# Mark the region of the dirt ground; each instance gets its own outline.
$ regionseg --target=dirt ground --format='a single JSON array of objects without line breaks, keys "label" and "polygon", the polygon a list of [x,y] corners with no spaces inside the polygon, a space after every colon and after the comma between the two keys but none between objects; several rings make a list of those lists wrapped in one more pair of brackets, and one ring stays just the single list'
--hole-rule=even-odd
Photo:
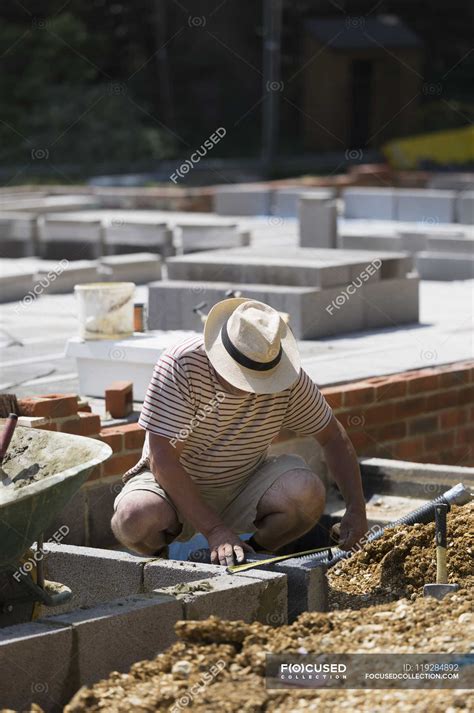
[{"label": "dirt ground", "polygon": [[153,660],[135,663],[128,674],[111,673],[108,679],[79,691],[65,709],[65,713],[151,713],[155,711],[231,712],[342,711],[354,709],[372,713],[424,713],[428,707],[431,713],[455,713],[474,709],[473,691],[429,690],[345,690],[266,690],[264,678],[265,653],[299,653],[390,652],[422,653],[467,652],[473,648],[473,556],[474,504],[454,509],[449,515],[448,560],[450,579],[461,584],[460,590],[441,601],[423,598],[423,583],[434,581],[435,571],[433,525],[419,525],[395,529],[353,557],[336,566],[330,573],[331,599],[335,610],[328,613],[304,613],[291,625],[274,628],[257,623],[223,622],[214,617],[202,622],[179,622],[176,628],[180,640]]}]

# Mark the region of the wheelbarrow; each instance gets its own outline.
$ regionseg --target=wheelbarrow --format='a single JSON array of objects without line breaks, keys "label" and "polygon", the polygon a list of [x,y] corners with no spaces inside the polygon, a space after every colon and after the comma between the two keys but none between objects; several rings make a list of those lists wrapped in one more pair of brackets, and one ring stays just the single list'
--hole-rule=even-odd
[{"label": "wheelbarrow", "polygon": [[[58,518],[63,508],[86,480],[92,469],[110,456],[112,451],[108,445],[98,440],[74,435],[21,427],[17,427],[3,462],[4,479],[0,483],[0,628],[34,618],[39,605],[56,606],[69,599],[72,593],[66,586],[44,580],[42,546],[43,534]],[[30,549],[36,541],[36,551]]]}]

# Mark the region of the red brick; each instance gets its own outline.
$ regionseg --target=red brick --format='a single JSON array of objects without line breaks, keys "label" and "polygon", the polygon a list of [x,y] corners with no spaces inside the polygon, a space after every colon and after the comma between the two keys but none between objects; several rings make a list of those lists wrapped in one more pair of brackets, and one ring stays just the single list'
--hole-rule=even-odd
[{"label": "red brick", "polygon": [[351,441],[356,451],[367,448],[373,444],[375,439],[370,436],[369,433],[363,430],[359,430],[357,431],[353,431],[348,434]]},{"label": "red brick", "polygon": [[470,427],[459,428],[456,434],[456,445],[466,445],[468,446],[474,444],[474,426],[468,426]]},{"label": "red brick", "polygon": [[408,426],[410,435],[427,434],[439,431],[438,430],[438,417],[432,415],[414,419],[410,421]]},{"label": "red brick", "polygon": [[408,394],[413,394],[437,390],[439,382],[439,375],[436,373],[429,374],[411,377],[407,380]]},{"label": "red brick", "polygon": [[105,476],[116,475],[122,475],[139,461],[140,457],[140,452],[122,455],[115,455],[103,463],[103,471]]},{"label": "red brick", "polygon": [[365,381],[358,384],[349,384],[345,385],[343,395],[343,403],[345,407],[364,405],[371,404],[374,400],[375,390],[373,386],[367,385]]},{"label": "red brick", "polygon": [[440,386],[444,388],[449,387],[460,387],[470,382],[470,367],[466,366],[464,367],[456,365],[439,374],[439,380]]},{"label": "red brick", "polygon": [[426,412],[438,411],[452,407],[455,407],[459,405],[459,390],[452,390],[443,392],[441,391],[427,396],[425,404],[426,408]]},{"label": "red brick", "polygon": [[60,418],[75,414],[77,413],[78,404],[76,395],[58,394],[51,394],[19,399],[20,414],[26,416],[41,416],[53,418]]},{"label": "red brick", "polygon": [[84,412],[77,412],[80,419],[80,435],[87,436],[96,435],[100,432],[101,426],[100,415]]},{"label": "red brick", "polygon": [[474,403],[474,386],[468,386],[459,390],[458,395],[458,403],[461,405],[471,404]]},{"label": "red brick", "polygon": [[395,408],[396,404],[392,403],[375,405],[363,411],[363,415],[364,421],[367,426],[378,425],[388,423],[395,420]]},{"label": "red brick", "polygon": [[406,381],[400,377],[396,379],[389,379],[381,381],[375,385],[375,400],[376,402],[400,398],[406,395],[407,387]]},{"label": "red brick", "polygon": [[134,423],[126,425],[117,427],[117,430],[121,431],[124,434],[125,446],[126,449],[137,449],[142,447],[145,439],[145,430],[138,425],[138,423]]},{"label": "red brick", "polygon": [[452,410],[447,410],[440,413],[440,423],[441,429],[448,428],[452,428],[463,424],[468,421],[468,416],[467,409],[450,409]]},{"label": "red brick", "polygon": [[65,433],[75,434],[77,435],[81,435],[81,419],[77,416],[70,419],[65,420],[58,423],[58,431]]},{"label": "red brick", "polygon": [[336,388],[322,389],[322,392],[329,404],[333,409],[342,407],[343,391],[344,387],[334,387]]},{"label": "red brick", "polygon": [[402,421],[398,421],[400,422],[389,423],[386,425],[375,431],[375,437],[377,441],[384,441],[399,440],[405,437],[407,429],[406,423]]},{"label": "red brick", "polygon": [[112,383],[105,389],[105,403],[106,411],[108,411],[113,418],[125,418],[133,409],[133,384],[129,381],[117,381]]},{"label": "red brick", "polygon": [[393,444],[392,446],[394,457],[400,459],[416,461],[420,461],[423,455],[423,442],[422,438],[417,438],[413,439],[408,439],[397,444]]},{"label": "red brick", "polygon": [[426,397],[415,397],[410,399],[405,399],[395,403],[394,408],[396,418],[407,418],[413,416],[424,415],[431,410],[426,408]]},{"label": "red brick", "polygon": [[454,432],[441,432],[425,436],[425,451],[440,451],[447,448],[454,446],[455,436]]},{"label": "red brick", "polygon": [[78,409],[78,413],[84,412],[91,413],[92,411],[91,406],[88,404],[84,404],[79,404]]},{"label": "red brick", "polygon": [[103,428],[99,433],[99,438],[106,443],[111,447],[114,453],[117,453],[123,450],[123,444],[124,438],[123,433],[119,430],[115,428]]}]

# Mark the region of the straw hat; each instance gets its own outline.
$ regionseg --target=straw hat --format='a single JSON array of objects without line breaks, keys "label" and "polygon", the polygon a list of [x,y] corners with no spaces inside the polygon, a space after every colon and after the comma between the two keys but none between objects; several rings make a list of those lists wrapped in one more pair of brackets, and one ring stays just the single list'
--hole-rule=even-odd
[{"label": "straw hat", "polygon": [[298,378],[300,371],[300,359],[296,341],[290,329],[275,309],[261,302],[244,298],[234,298],[221,301],[214,306],[209,313],[204,328],[204,346],[209,360],[218,373],[234,387],[248,392],[260,394],[277,393],[290,387]]}]

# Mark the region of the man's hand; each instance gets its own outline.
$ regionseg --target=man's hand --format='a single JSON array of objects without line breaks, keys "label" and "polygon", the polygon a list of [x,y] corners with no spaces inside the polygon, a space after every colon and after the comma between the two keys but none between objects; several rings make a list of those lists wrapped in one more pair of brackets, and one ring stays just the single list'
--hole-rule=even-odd
[{"label": "man's hand", "polygon": [[365,510],[360,510],[354,511],[347,509],[344,515],[339,526],[334,526],[334,534],[339,533],[338,546],[344,550],[349,550],[368,532],[368,525]]},{"label": "man's hand", "polygon": [[238,564],[245,561],[245,552],[253,552],[252,547],[244,542],[230,529],[224,526],[217,526],[207,534],[207,538],[211,553],[211,563],[227,566],[232,566],[234,563],[234,556]]}]

